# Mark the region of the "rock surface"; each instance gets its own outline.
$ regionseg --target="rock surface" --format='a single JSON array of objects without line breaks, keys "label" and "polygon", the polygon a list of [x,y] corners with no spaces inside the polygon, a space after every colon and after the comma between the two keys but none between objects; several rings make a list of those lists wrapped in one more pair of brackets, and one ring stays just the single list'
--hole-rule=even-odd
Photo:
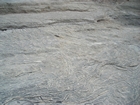
[{"label": "rock surface", "polygon": [[21,0],[0,0],[0,105],[140,105],[140,5],[139,0],[130,0],[126,2],[121,2],[117,3],[113,2],[104,2],[100,3],[94,2],[96,0]]}]

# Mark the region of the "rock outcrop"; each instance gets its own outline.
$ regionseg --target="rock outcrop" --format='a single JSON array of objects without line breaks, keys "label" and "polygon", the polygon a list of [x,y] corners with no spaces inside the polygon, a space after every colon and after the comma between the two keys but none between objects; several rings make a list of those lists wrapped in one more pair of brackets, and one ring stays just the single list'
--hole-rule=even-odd
[{"label": "rock outcrop", "polygon": [[140,13],[140,5],[138,0],[132,1],[134,0],[125,1],[120,3],[105,1],[100,3],[93,0],[18,0],[0,0],[0,105],[140,105]]}]

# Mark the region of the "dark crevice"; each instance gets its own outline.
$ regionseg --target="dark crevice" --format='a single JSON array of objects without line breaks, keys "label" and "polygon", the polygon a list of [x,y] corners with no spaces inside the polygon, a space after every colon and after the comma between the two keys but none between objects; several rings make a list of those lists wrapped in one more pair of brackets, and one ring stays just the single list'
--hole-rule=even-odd
[{"label": "dark crevice", "polygon": [[[59,23],[63,24],[67,24],[66,23],[73,25],[71,24],[76,24],[80,22],[84,22],[92,24],[90,23],[94,23],[94,21],[93,20],[83,19],[78,20],[80,19],[65,19],[63,20],[57,20],[54,22],[47,23],[43,24],[33,23],[35,24],[31,23],[26,23],[28,24],[24,23],[24,25],[18,25],[20,26],[16,25],[9,25],[0,27],[0,31],[4,31],[14,29],[20,29],[33,28],[46,27],[44,26],[50,25],[61,24]],[[18,24],[23,24],[21,23],[15,23]]]},{"label": "dark crevice", "polygon": [[56,101],[56,103],[62,103],[62,101]]},{"label": "dark crevice", "polygon": [[7,31],[7,29],[0,29],[2,31]]}]

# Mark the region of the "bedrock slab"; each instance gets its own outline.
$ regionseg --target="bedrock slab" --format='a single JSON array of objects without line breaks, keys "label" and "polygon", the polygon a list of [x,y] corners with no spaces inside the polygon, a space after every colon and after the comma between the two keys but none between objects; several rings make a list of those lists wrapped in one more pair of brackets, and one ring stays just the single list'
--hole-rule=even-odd
[{"label": "bedrock slab", "polygon": [[[62,0],[58,2],[54,0],[57,4],[61,3],[70,9],[63,9],[63,5],[59,11],[46,11],[34,13],[30,11],[25,13],[21,12],[8,12],[0,15],[0,104],[3,105],[140,105],[140,26],[139,20],[140,18],[138,5],[136,8],[130,8],[135,6],[140,4],[132,1],[120,4],[99,4],[96,2],[90,1],[86,2],[82,1],[73,1],[65,2]],[[49,1],[45,1],[46,4],[53,5]],[[77,8],[72,12],[73,7]],[[5,0],[1,0],[2,4]],[[16,0],[14,0],[14,4],[15,4]],[[56,6],[57,9],[59,6]]]}]

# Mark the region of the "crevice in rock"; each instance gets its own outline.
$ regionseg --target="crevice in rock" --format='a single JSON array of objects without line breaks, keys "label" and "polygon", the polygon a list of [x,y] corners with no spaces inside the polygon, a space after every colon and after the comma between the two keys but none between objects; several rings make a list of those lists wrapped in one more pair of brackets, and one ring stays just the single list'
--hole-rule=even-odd
[{"label": "crevice in rock", "polygon": [[[90,24],[95,22],[93,21],[95,20],[81,19],[65,19],[61,20],[56,20],[53,22],[41,24],[37,23],[32,24],[34,23],[17,23],[15,24],[14,22],[13,26],[11,22],[11,25],[1,26],[0,27],[0,31],[4,31],[14,29],[22,29],[31,28],[35,28],[44,27],[48,25],[62,24],[66,24],[67,23],[73,25],[71,24],[76,24],[80,22],[85,22]],[[25,25],[22,25],[23,24]]]}]

